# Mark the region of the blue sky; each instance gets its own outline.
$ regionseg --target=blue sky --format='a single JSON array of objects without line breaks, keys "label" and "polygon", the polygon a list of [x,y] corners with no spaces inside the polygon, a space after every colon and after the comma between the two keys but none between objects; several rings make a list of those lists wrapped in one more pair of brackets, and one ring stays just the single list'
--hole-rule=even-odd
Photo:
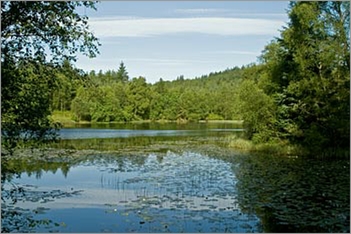
[{"label": "blue sky", "polygon": [[279,30],[286,25],[288,18],[286,11],[289,3],[285,1],[279,2],[249,1],[245,2],[233,1],[166,1],[141,2],[134,1],[124,2],[103,1],[97,4],[97,11],[83,9],[80,13],[89,15],[89,24],[91,29],[101,42],[100,55],[93,59],[80,56],[75,66],[86,71],[95,70],[117,70],[121,61],[123,61],[131,78],[141,76],[145,77],[148,82],[153,83],[161,78],[165,80],[172,80],[183,74],[185,78],[192,78],[218,71],[255,62],[263,49],[274,37],[279,36]]}]

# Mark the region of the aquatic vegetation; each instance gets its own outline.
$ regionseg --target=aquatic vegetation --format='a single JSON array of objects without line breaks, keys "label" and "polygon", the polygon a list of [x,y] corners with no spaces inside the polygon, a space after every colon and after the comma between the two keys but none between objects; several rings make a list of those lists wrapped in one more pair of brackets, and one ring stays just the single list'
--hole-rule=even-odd
[{"label": "aquatic vegetation", "polygon": [[[48,218],[39,218],[36,216],[44,214],[50,209],[45,207],[44,208],[44,203],[53,202],[57,199],[75,196],[79,195],[83,191],[79,190],[72,191],[65,191],[56,189],[49,191],[45,190],[43,191],[34,186],[11,183],[2,184],[1,195],[1,232],[35,232],[39,227],[50,228],[62,226],[63,222],[60,224]],[[35,208],[30,206],[27,208],[22,208],[21,205],[28,203],[41,205]]]},{"label": "aquatic vegetation", "polygon": [[263,155],[256,155],[258,156],[244,157],[240,167],[236,167],[236,175],[238,179],[238,198],[240,206],[243,210],[257,214],[261,219],[264,230],[270,232],[349,232],[350,228],[350,195],[349,188],[350,184],[349,165],[349,161],[343,160],[332,161],[312,160],[278,157]]}]

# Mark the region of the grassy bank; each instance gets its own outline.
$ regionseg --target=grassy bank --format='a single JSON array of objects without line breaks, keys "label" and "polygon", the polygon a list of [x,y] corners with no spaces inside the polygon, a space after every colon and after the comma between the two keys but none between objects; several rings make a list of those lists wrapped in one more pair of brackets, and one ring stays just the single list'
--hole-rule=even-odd
[{"label": "grassy bank", "polygon": [[73,120],[73,116],[72,112],[68,111],[53,111],[53,114],[52,112],[51,117],[54,122],[58,122],[62,124],[63,125],[68,124],[72,124],[77,122]]},{"label": "grassy bank", "polygon": [[236,136],[231,136],[227,138],[228,146],[242,152],[249,153],[255,153],[275,155],[284,156],[293,158],[304,157],[324,159],[348,159],[350,156],[350,149],[326,148],[321,152],[317,151],[318,150],[307,149],[297,145],[293,145],[286,141],[275,142],[267,143],[258,143],[256,144],[249,140],[243,139]]},{"label": "grassy bank", "polygon": [[[70,126],[73,124],[82,124],[95,123],[101,124],[120,123],[127,123],[125,122],[118,122],[114,121],[108,122],[104,122],[82,121],[75,121],[74,118],[73,113],[69,111],[54,111],[51,116],[51,117],[54,122],[58,122],[62,124],[64,126]],[[190,122],[209,123],[228,123],[241,124],[244,122],[241,120],[201,120],[197,121],[181,120],[168,120],[162,119],[160,120],[138,120],[128,121],[128,123],[152,123],[150,122],[159,123],[174,123],[185,124]]]},{"label": "grassy bank", "polygon": [[259,153],[284,156],[291,157],[295,158],[307,154],[307,151],[304,150],[300,147],[292,145],[285,141],[278,142],[274,143],[264,143],[256,144],[249,140],[243,139],[236,136],[232,136],[228,137],[228,146],[243,152],[250,153]]}]

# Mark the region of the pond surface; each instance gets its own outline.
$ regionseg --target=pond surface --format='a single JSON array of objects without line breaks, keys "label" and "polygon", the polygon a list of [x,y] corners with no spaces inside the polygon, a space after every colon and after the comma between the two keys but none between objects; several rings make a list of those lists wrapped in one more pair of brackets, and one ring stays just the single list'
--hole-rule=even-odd
[{"label": "pond surface", "polygon": [[239,125],[227,123],[218,124],[144,124],[77,126],[61,130],[62,139],[50,149],[39,151],[24,151],[9,159],[2,160],[2,231],[13,232],[219,232],[271,232],[277,231],[300,232],[346,232],[350,231],[349,198],[349,161],[331,161],[305,160],[259,155],[244,155],[226,147],[228,136],[235,134],[240,135],[242,131]]},{"label": "pond surface", "polygon": [[[116,232],[223,232],[237,232],[258,231],[258,217],[243,214],[238,206],[235,183],[236,179],[229,163],[200,154],[191,152],[186,152],[181,154],[169,152],[164,155],[149,154],[144,158],[142,164],[135,158],[121,156],[117,157],[110,156],[108,160],[101,158],[72,166],[67,174],[60,171],[43,173],[39,176],[25,173],[21,174],[21,178],[13,179],[12,183],[29,185],[36,189],[43,191],[64,191],[68,192],[79,191],[76,195],[65,197],[52,201],[41,199],[37,202],[20,202],[15,205],[25,209],[35,209],[39,204],[47,210],[37,218],[47,218],[59,223],[64,222],[64,226],[60,225],[52,229],[53,231],[72,232],[99,232],[103,231]],[[44,228],[35,231],[45,231]]]}]

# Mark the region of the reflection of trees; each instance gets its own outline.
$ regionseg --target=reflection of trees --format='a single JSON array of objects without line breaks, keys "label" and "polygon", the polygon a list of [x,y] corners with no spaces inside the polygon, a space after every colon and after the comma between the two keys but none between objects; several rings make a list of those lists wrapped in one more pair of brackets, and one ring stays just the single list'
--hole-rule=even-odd
[{"label": "reflection of trees", "polygon": [[75,166],[80,164],[87,163],[94,165],[117,165],[119,171],[123,171],[127,162],[133,165],[140,166],[144,165],[146,157],[145,158],[145,153],[133,153],[124,152],[123,154],[103,153],[97,153],[93,154],[89,153],[83,154],[78,156],[65,158],[66,157],[57,157],[48,161],[39,157],[15,158],[6,158],[2,159],[1,164],[1,175],[2,181],[11,181],[14,176],[20,176],[23,172],[30,176],[34,175],[37,179],[41,178],[44,172],[52,172],[54,175],[59,169],[66,178],[69,171],[72,166]]},{"label": "reflection of trees", "polygon": [[114,173],[120,171],[125,171],[130,165],[137,166],[142,166],[145,162],[145,154],[125,154],[121,155],[101,153],[91,154],[82,154],[76,157],[66,156],[59,156],[48,159],[34,154],[30,156],[5,158],[1,159],[1,190],[2,194],[1,215],[2,232],[34,232],[38,226],[44,226],[48,228],[59,225],[49,220],[37,220],[33,218],[34,214],[42,211],[22,209],[14,206],[20,201],[41,202],[49,202],[59,198],[76,195],[81,191],[71,191],[67,192],[59,190],[45,191],[40,191],[36,188],[30,187],[23,185],[12,183],[13,178],[18,177],[25,173],[29,176],[35,176],[38,180],[46,172],[56,173],[59,169],[66,178],[71,167],[77,165],[86,163],[99,166],[107,166],[113,167],[110,172]]},{"label": "reflection of trees", "polygon": [[43,172],[49,172],[56,173],[57,170],[60,169],[65,177],[66,177],[70,167],[70,163],[66,162],[51,162],[43,160],[34,160],[29,158],[25,159],[2,159],[1,166],[1,173],[4,178],[2,179],[11,179],[13,175],[19,175],[24,172],[26,172],[28,176],[35,175],[37,179],[41,178]]},{"label": "reflection of trees", "polygon": [[[56,143],[52,144],[51,147],[62,149],[87,150],[110,151],[132,150],[133,151],[140,150],[144,150],[153,147],[163,148],[165,146],[179,146],[179,143],[186,144],[191,146],[196,145],[211,143],[220,144],[220,138],[227,134],[233,134],[229,132],[211,131],[204,131],[202,132],[197,132],[187,133],[183,135],[173,136],[141,136],[113,138],[102,138],[80,139],[65,139],[61,140]],[[199,135],[190,135],[196,133]],[[200,137],[203,137],[203,139],[199,140]],[[235,134],[242,134],[239,132]],[[188,143],[191,141],[191,144]]]},{"label": "reflection of trees", "polygon": [[157,139],[154,137],[129,137],[127,138],[100,138],[86,139],[66,140],[62,140],[54,146],[60,148],[80,150],[87,149],[91,149],[103,151],[116,151],[127,148],[133,147],[144,146],[148,146],[156,142],[161,139]]},{"label": "reflection of trees", "polygon": [[92,155],[85,154],[75,157],[56,157],[49,160],[36,155],[21,157],[3,158],[1,161],[1,190],[2,194],[1,215],[2,232],[34,232],[38,226],[44,226],[48,228],[59,225],[49,220],[36,220],[34,215],[43,211],[24,209],[14,206],[19,202],[39,202],[43,203],[53,201],[56,199],[76,195],[82,191],[63,191],[59,190],[45,191],[41,191],[37,188],[19,184],[12,183],[13,178],[18,177],[25,173],[29,176],[34,176],[39,179],[46,172],[56,173],[60,169],[66,178],[71,166],[85,163],[101,165],[117,165],[119,171],[124,171],[127,165],[135,165],[142,166],[145,162],[145,156],[140,154],[130,155],[113,155],[99,153]]},{"label": "reflection of trees", "polygon": [[33,216],[35,213],[44,212],[37,210],[23,209],[15,206],[19,201],[24,202],[28,201],[33,202],[39,202],[43,203],[51,201],[55,199],[74,195],[79,193],[81,191],[73,191],[67,192],[58,190],[48,191],[38,191],[29,186],[13,183],[11,179],[20,177],[22,173],[27,173],[28,177],[34,175],[37,179],[41,178],[42,174],[50,171],[54,173],[60,168],[65,178],[71,165],[66,162],[51,162],[43,160],[35,159],[28,157],[24,157],[22,158],[2,158],[1,163],[1,201],[2,199],[1,208],[1,232],[35,232],[35,228],[41,226],[48,228],[59,225],[48,219],[34,219]]},{"label": "reflection of trees", "polygon": [[350,209],[350,186],[349,161],[332,161],[328,162],[312,160],[298,160],[267,156],[252,156],[244,157],[242,162],[236,170],[236,175],[238,179],[238,185],[239,203],[242,209],[247,212],[255,212],[260,216],[263,226],[265,232],[348,232],[350,229],[350,217],[349,213]]}]

